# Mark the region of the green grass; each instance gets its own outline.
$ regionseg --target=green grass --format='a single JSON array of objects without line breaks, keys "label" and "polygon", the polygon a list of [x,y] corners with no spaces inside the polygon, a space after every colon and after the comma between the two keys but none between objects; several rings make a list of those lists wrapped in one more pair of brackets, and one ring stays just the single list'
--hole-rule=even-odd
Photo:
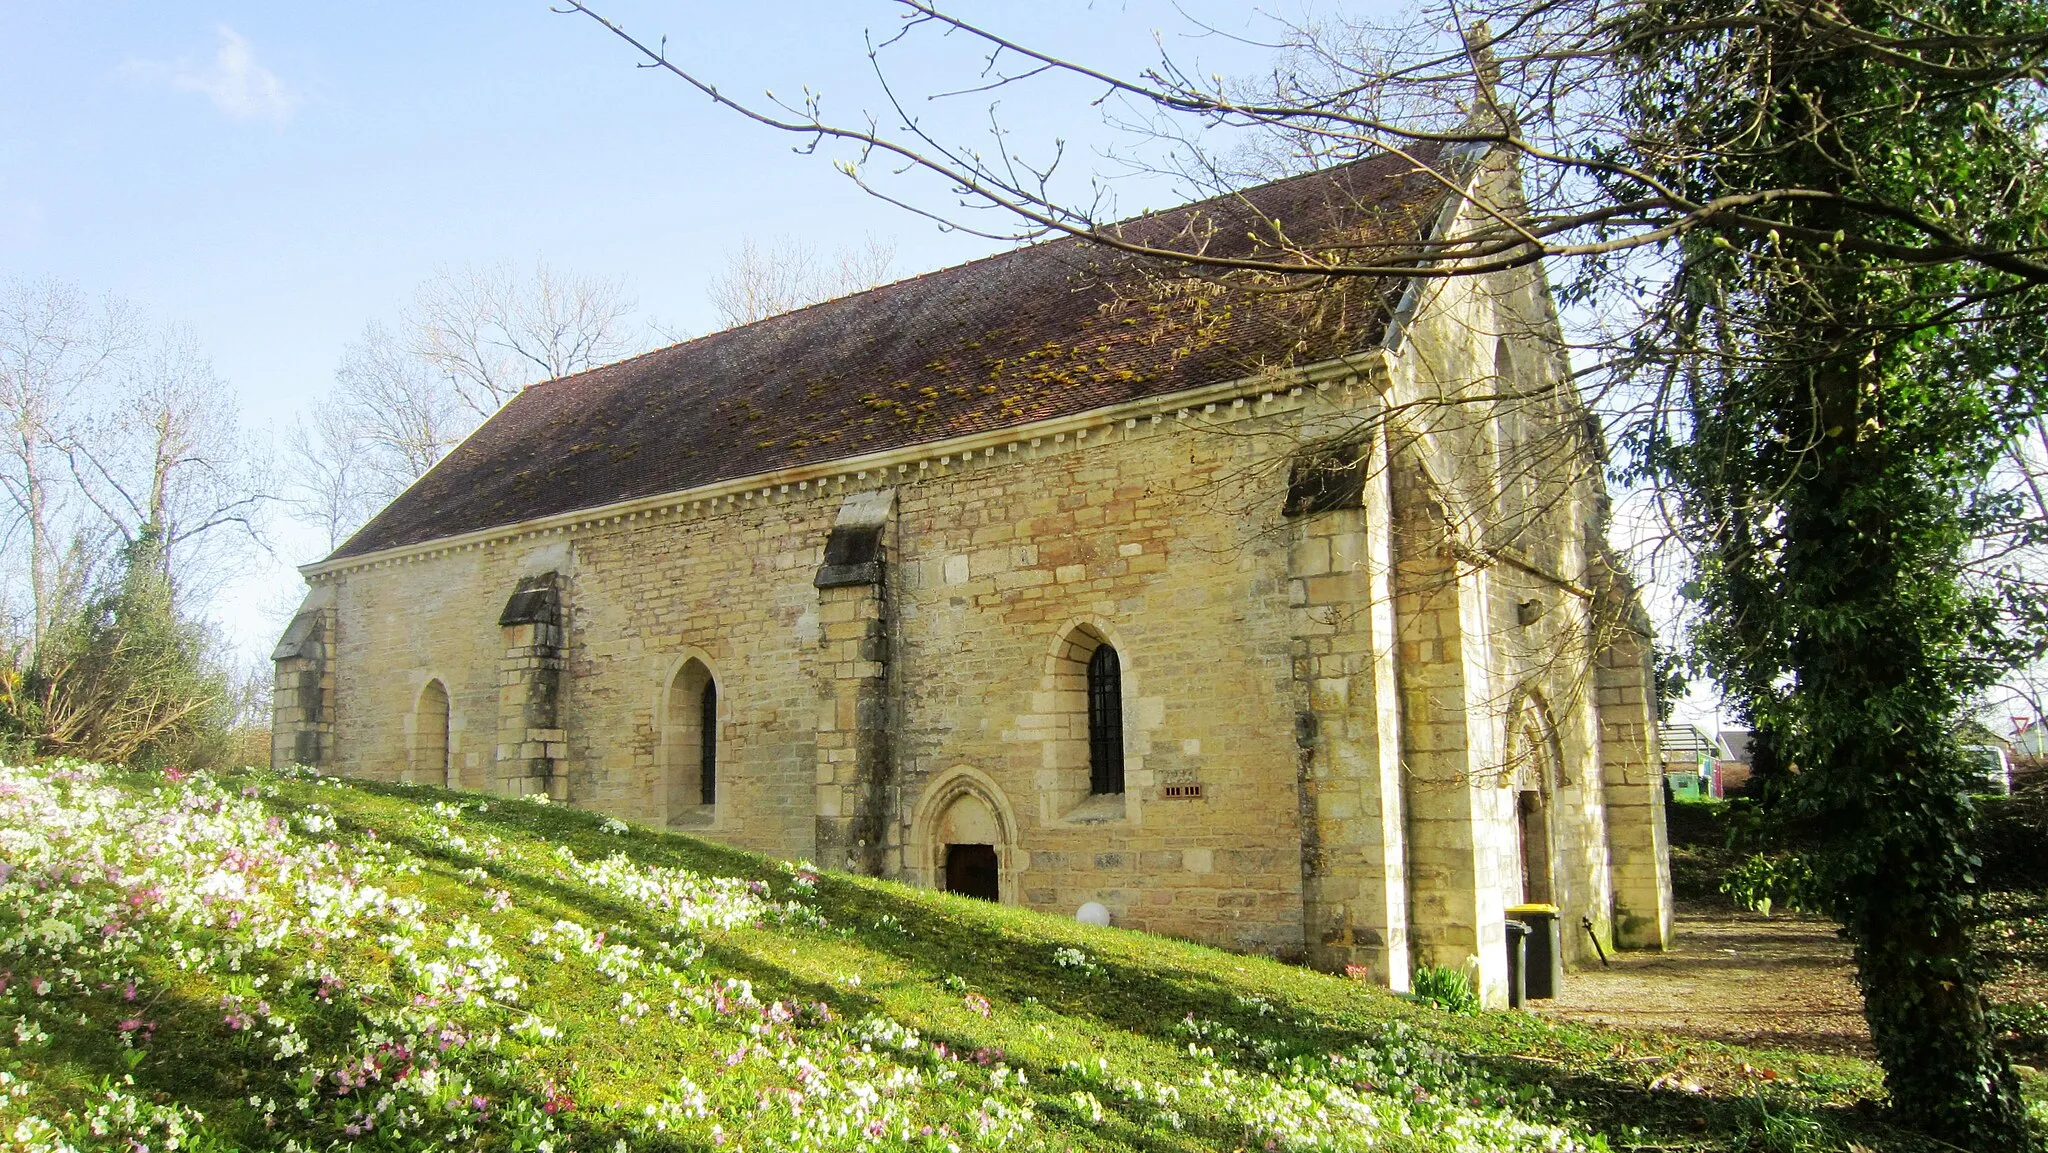
[{"label": "green grass", "polygon": [[1355,982],[1272,961],[849,875],[809,876],[787,863],[562,808],[417,787],[365,785],[256,772],[170,784],[142,774],[6,769],[0,779],[0,859],[16,866],[0,889],[0,1031],[16,1030],[1,1064],[0,1149],[85,1147],[292,1148],[750,1149],[890,1146],[1140,1150],[1562,1147],[1688,1149],[1920,1149],[1872,1107],[1880,1079],[1870,1064],[1551,1024],[1522,1013],[1452,1014]]}]

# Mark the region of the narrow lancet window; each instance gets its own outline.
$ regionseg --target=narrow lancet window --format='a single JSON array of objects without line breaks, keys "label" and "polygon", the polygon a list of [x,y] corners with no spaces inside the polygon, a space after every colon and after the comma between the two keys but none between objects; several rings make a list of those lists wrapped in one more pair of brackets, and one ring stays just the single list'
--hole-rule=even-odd
[{"label": "narrow lancet window", "polygon": [[700,705],[700,730],[701,804],[712,805],[716,799],[717,695],[715,683],[707,682],[702,691]]},{"label": "narrow lancet window", "polygon": [[690,659],[677,671],[668,691],[662,736],[663,758],[666,762],[663,789],[671,827],[705,828],[712,824],[717,800],[718,689],[709,669],[700,660]]},{"label": "narrow lancet window", "polygon": [[421,693],[416,710],[415,725],[416,756],[413,780],[451,788],[458,786],[450,754],[450,713],[449,698],[443,683],[438,679],[429,682]]},{"label": "narrow lancet window", "polygon": [[1123,731],[1121,711],[1121,675],[1119,658],[1113,647],[1105,643],[1097,646],[1088,663],[1088,711],[1091,794],[1120,794],[1125,792]]}]

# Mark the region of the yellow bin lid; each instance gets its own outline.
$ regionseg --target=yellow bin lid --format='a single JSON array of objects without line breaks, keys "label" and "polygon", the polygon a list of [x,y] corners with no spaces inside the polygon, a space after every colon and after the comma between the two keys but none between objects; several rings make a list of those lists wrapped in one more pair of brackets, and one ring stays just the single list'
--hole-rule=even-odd
[{"label": "yellow bin lid", "polygon": [[1521,916],[1546,914],[1554,916],[1558,915],[1560,911],[1559,907],[1553,904],[1532,903],[1506,907],[1505,912],[1510,916]]}]

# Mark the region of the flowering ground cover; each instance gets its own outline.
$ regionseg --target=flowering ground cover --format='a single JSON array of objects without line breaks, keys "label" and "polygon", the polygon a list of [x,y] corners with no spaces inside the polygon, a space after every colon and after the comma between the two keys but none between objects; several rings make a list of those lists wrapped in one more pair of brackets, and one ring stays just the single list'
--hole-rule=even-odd
[{"label": "flowering ground cover", "polygon": [[415,787],[358,785],[303,772],[178,777],[61,763],[0,772],[0,1150],[659,1149],[1596,1150],[1630,1148],[1913,1148],[1856,1103],[1878,1088],[1872,1068],[1852,1060],[1759,1053],[1543,1023],[1517,1013],[1457,1016],[1300,968],[759,857],[544,804]]}]

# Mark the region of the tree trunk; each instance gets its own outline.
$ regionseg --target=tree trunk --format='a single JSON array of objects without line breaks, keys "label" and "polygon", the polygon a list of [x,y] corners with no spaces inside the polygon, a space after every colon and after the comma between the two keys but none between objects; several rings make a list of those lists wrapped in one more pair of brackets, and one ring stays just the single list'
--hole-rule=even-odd
[{"label": "tree trunk", "polygon": [[1843,339],[1843,362],[1818,365],[1804,381],[1820,436],[1793,467],[1811,477],[1787,503],[1782,594],[1793,604],[1796,627],[1790,655],[1797,682],[1791,773],[1796,812],[1819,839],[1818,865],[1834,909],[1855,949],[1866,1014],[1899,1118],[1956,1146],[1986,1151],[2028,1148],[2027,1124],[2011,1067],[1994,1049],[1979,985],[1980,968],[1968,930],[1974,886],[1966,840],[1972,816],[1968,776],[1952,733],[1964,707],[1952,666],[1969,655],[1969,595],[1960,578],[1968,541],[1954,494],[1927,468],[1924,439],[1939,432],[1889,408],[1888,393],[1909,386],[1912,370],[1881,354],[1862,355],[1858,340]]}]

